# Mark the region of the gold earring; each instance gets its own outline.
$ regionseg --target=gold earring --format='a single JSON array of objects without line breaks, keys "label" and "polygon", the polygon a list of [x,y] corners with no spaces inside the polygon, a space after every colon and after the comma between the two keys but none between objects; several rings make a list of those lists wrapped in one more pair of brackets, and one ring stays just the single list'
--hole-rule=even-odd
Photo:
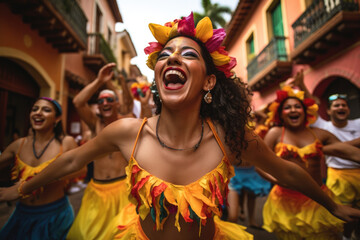
[{"label": "gold earring", "polygon": [[208,104],[210,104],[212,101],[212,95],[209,89],[208,91],[205,95],[204,97],[204,101]]}]

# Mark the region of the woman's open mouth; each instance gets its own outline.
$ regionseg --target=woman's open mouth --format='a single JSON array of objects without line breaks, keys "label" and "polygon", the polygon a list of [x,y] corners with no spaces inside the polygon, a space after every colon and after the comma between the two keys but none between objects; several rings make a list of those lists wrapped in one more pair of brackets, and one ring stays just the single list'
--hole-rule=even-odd
[{"label": "woman's open mouth", "polygon": [[186,76],[184,72],[182,70],[178,69],[174,69],[170,68],[171,69],[166,70],[163,81],[166,89],[172,90],[176,90],[182,88],[186,82]]}]

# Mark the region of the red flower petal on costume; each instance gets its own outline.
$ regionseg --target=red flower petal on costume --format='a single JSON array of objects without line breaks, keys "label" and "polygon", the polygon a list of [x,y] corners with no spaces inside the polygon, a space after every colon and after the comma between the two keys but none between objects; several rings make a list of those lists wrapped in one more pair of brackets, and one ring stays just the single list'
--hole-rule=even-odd
[{"label": "red flower petal on costume", "polygon": [[164,193],[164,191],[167,187],[167,186],[165,183],[161,183],[160,185],[153,187],[152,194],[154,194],[154,198],[155,197],[159,196],[163,191]]},{"label": "red flower petal on costume", "polygon": [[135,184],[131,191],[132,193],[134,192],[138,192],[144,185],[148,180],[150,176],[149,174],[148,176],[147,176],[143,178]]},{"label": "red flower petal on costume", "polygon": [[120,230],[122,230],[126,229],[126,225],[119,225],[116,227]]},{"label": "red flower petal on costume", "polygon": [[149,42],[149,46],[144,49],[145,54],[148,54],[146,55],[153,53],[153,52],[162,50],[163,46],[158,42]]},{"label": "red flower petal on costume", "polygon": [[219,204],[222,205],[223,205],[223,197],[220,190],[217,179],[218,178],[214,177],[215,183],[215,187],[216,195],[219,201]]},{"label": "red flower petal on costume", "polygon": [[191,37],[195,36],[195,27],[193,15],[193,11],[189,16],[185,17],[184,17],[178,22],[178,26],[177,30],[180,35],[193,36]]},{"label": "red flower petal on costume", "polygon": [[215,202],[215,194],[216,194],[214,190],[214,188],[211,182],[209,180],[209,186],[212,197],[211,196],[211,201],[214,202]]},{"label": "red flower petal on costume", "polygon": [[[226,184],[225,189],[225,198],[224,202],[225,200],[225,205],[228,206],[229,206],[228,201],[228,197],[229,191],[228,184]],[[222,213],[222,209],[220,209],[221,211]]]},{"label": "red flower petal on costume", "polygon": [[137,182],[131,190],[131,194],[136,200],[138,204],[137,205],[136,207],[137,213],[141,205],[141,200],[139,194],[139,188],[140,190],[143,186],[148,180],[150,176],[149,174],[147,177],[143,178],[138,182]]},{"label": "red flower petal on costume", "polygon": [[135,183],[135,174],[137,174],[141,169],[137,166],[135,165],[132,167],[131,180],[132,185],[136,184]]},{"label": "red flower petal on costume", "polygon": [[186,223],[187,222],[190,223],[188,222],[193,222],[193,219],[190,218],[190,212],[188,207],[186,210],[185,216],[184,214],[183,217]]}]

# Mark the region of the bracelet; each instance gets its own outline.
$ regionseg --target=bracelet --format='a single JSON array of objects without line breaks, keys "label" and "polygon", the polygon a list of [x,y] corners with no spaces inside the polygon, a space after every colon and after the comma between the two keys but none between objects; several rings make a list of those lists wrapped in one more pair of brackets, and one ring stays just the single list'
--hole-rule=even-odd
[{"label": "bracelet", "polygon": [[23,189],[22,190],[23,185],[26,181],[27,180],[22,180],[22,181],[19,186],[17,190],[18,190],[18,192],[19,196],[23,199],[28,197],[31,195],[29,194],[24,194]]}]

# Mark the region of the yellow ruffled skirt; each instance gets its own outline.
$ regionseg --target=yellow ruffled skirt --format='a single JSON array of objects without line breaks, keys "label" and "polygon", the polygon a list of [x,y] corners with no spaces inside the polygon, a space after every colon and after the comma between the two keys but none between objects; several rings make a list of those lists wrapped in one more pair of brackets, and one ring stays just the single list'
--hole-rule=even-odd
[{"label": "yellow ruffled skirt", "polygon": [[[109,224],[119,213],[122,209],[130,203],[128,199],[126,180],[124,179],[109,183],[95,182],[92,179],[85,190],[82,200],[81,207],[69,232],[66,239],[72,239],[77,240],[106,239],[105,236],[109,230],[108,231]],[[133,214],[136,214],[135,210]]]},{"label": "yellow ruffled skirt", "polygon": [[[339,233],[343,231],[343,221],[334,216],[323,207],[314,201],[302,194],[298,192],[275,185],[271,191],[265,204],[263,210],[264,225],[263,228],[270,232],[274,232],[279,239],[291,240],[300,239],[329,240],[334,239],[338,239]],[[331,191],[326,186],[322,186],[323,191],[336,202],[339,202]]]},{"label": "yellow ruffled skirt", "polygon": [[355,206],[360,209],[360,168],[352,169],[335,169],[329,167],[327,173],[327,178],[326,185],[344,205]]},{"label": "yellow ruffled skirt", "polygon": [[[140,222],[140,216],[132,214],[136,211],[135,205],[131,204],[127,205],[123,210],[110,225],[113,225],[112,230],[108,232],[104,239],[111,239],[134,240],[149,240],[143,231]],[[214,240],[253,240],[253,236],[249,233],[245,231],[246,228],[240,225],[233,223],[225,221],[220,220],[219,216],[215,216],[214,219],[215,227],[215,231]]]},{"label": "yellow ruffled skirt", "polygon": [[215,227],[215,231],[214,240],[251,240],[253,239],[253,235],[245,231],[246,227],[242,226],[238,224],[222,220],[217,216],[214,217]]}]

